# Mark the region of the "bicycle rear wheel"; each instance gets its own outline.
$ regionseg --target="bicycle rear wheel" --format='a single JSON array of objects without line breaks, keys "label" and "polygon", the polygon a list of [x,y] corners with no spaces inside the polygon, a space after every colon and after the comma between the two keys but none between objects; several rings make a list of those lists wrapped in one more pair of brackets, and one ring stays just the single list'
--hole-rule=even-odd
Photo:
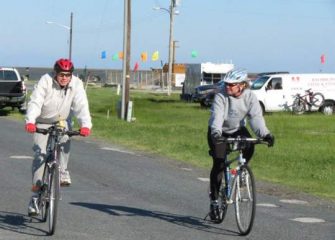
[{"label": "bicycle rear wheel", "polygon": [[49,189],[49,202],[48,215],[49,235],[53,235],[55,231],[56,227],[57,219],[57,215],[59,196],[59,186],[60,188],[59,179],[59,167],[55,164],[52,168],[50,176]]},{"label": "bicycle rear wheel", "polygon": [[324,98],[323,94],[319,93],[315,93],[314,95],[313,93],[312,100],[311,104],[316,107],[318,107],[322,106],[324,102]]},{"label": "bicycle rear wheel", "polygon": [[256,192],[254,178],[253,174],[249,166],[243,165],[240,169],[235,184],[235,212],[237,224],[239,230],[241,235],[245,235],[249,234],[252,228],[254,220],[256,208]]}]

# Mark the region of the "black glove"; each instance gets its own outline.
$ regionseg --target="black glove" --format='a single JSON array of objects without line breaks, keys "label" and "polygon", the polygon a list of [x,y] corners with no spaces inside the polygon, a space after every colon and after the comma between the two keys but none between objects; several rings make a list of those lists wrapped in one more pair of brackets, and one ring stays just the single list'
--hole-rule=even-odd
[{"label": "black glove", "polygon": [[211,135],[212,140],[214,143],[221,142],[222,141],[222,137],[220,133],[216,132],[213,132]]},{"label": "black glove", "polygon": [[275,137],[270,133],[266,135],[263,139],[264,141],[268,142],[268,147],[272,147],[274,145],[275,141]]}]

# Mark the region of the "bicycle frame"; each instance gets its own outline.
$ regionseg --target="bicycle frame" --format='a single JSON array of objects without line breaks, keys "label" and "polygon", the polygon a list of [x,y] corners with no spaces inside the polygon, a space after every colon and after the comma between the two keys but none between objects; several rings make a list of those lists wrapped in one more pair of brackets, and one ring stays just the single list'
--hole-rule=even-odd
[{"label": "bicycle frame", "polygon": [[312,106],[313,96],[313,92],[308,91],[307,94],[303,95],[299,94],[300,93],[296,94],[296,97],[299,101],[299,105],[300,103],[300,102],[304,104],[304,106],[308,105],[310,107]]}]

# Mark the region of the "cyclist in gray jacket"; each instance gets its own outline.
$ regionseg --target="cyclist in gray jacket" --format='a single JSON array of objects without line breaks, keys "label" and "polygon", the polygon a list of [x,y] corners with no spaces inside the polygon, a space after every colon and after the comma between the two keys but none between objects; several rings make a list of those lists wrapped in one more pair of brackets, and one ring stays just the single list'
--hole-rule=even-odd
[{"label": "cyclist in gray jacket", "polygon": [[[67,59],[60,59],[55,62],[53,74],[47,74],[43,75],[35,87],[30,98],[28,105],[27,113],[25,119],[25,128],[27,132],[34,133],[34,145],[33,149],[35,153],[32,165],[32,187],[33,195],[28,207],[28,215],[36,215],[38,212],[36,201],[37,201],[37,194],[40,188],[45,161],[46,148],[48,136],[43,134],[35,133],[37,128],[48,128],[54,123],[62,121],[69,130],[70,127],[67,120],[71,112],[77,119],[80,129],[80,135],[85,136],[90,135],[92,125],[88,101],[82,81],[77,77],[73,75],[74,67],[72,62]],[[63,186],[71,184],[71,179],[67,168],[70,150],[70,138],[65,138],[61,147],[62,151],[60,155],[61,185]]]},{"label": "cyclist in gray jacket", "polygon": [[[273,146],[274,142],[274,137],[267,128],[262,114],[262,110],[256,96],[248,87],[247,76],[247,72],[241,69],[237,69],[227,73],[224,79],[225,87],[222,91],[216,94],[212,105],[207,137],[211,155],[213,159],[213,164],[210,176],[210,211],[209,215],[212,221],[216,222],[219,217],[218,200],[218,192],[221,184],[221,180],[225,169],[224,163],[226,151],[226,144],[218,140],[219,138],[226,137],[235,137],[237,136],[252,137],[246,127],[246,119],[248,119],[251,128],[256,135],[263,138],[269,143],[269,146]],[[243,153],[244,156],[247,162],[251,159],[254,151],[254,146],[250,145]]]}]

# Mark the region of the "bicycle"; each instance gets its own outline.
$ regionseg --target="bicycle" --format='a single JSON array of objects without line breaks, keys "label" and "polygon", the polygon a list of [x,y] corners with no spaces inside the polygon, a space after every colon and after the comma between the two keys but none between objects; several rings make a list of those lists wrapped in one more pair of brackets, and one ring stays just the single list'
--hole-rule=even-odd
[{"label": "bicycle", "polygon": [[308,110],[309,112],[312,108],[313,107],[320,107],[323,105],[324,101],[324,97],[322,93],[317,92],[315,93],[310,90],[312,89],[305,90],[306,94],[304,95],[300,95],[302,94],[298,93],[294,96],[294,100],[292,105],[292,109],[294,113],[299,114],[301,114]]},{"label": "bicycle", "polygon": [[56,123],[47,129],[37,128],[35,133],[49,134],[48,139],[46,151],[46,161],[41,185],[40,190],[38,193],[38,199],[37,203],[38,207],[38,214],[40,214],[42,222],[48,222],[49,231],[48,232],[49,235],[53,235],[56,228],[57,218],[58,202],[60,198],[60,161],[59,157],[61,141],[64,136],[66,135],[70,137],[72,136],[79,135],[79,131],[69,131],[65,129],[64,124]]},{"label": "bicycle", "polygon": [[[235,138],[223,138],[220,140],[227,143],[227,148],[225,160],[225,171],[220,188],[218,201],[219,207],[219,219],[217,223],[222,223],[227,213],[228,206],[234,204],[235,208],[235,214],[238,230],[239,228],[240,235],[248,235],[252,229],[256,210],[256,192],[254,176],[251,169],[243,156],[242,152],[250,144],[269,144],[260,138],[251,138],[237,137]],[[234,151],[238,152],[238,156],[229,160],[228,157]],[[235,162],[237,163],[235,167],[230,166]]]}]

